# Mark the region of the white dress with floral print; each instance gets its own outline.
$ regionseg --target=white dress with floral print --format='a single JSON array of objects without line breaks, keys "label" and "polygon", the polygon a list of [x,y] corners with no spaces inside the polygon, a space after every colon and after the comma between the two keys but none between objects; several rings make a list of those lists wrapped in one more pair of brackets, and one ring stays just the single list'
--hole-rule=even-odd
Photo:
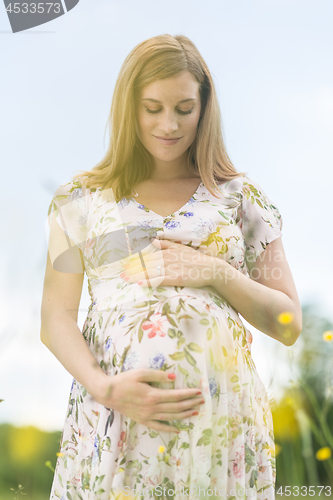
[{"label": "white dress with floral print", "polygon": [[[212,196],[202,182],[188,202],[170,216],[164,217],[141,205],[133,198],[124,198],[116,204],[111,190],[88,189],[77,180],[62,185],[56,190],[49,209],[48,222],[54,217],[64,232],[64,245],[77,246],[82,250],[85,272],[88,279],[91,302],[82,332],[90,350],[106,374],[111,377],[122,371],[138,368],[154,368],[177,374],[174,382],[152,385],[162,388],[200,387],[205,403],[199,409],[199,415],[175,421],[180,433],[158,432],[96,402],[82,385],[73,379],[51,493],[50,500],[104,500],[148,498],[194,500],[210,497],[226,500],[260,499],[271,500],[275,499],[275,451],[272,416],[266,391],[251,356],[252,335],[242,322],[236,310],[222,298],[212,286],[200,288],[164,286],[149,288],[126,282],[120,276],[129,257],[142,252],[157,251],[150,239],[154,236],[177,242],[225,260],[250,279],[248,263],[255,260],[271,241],[281,236],[282,219],[278,210],[258,185],[247,177],[240,176],[234,180],[218,184],[221,197]],[[61,254],[67,248],[57,251],[60,258],[52,257],[54,267],[61,272]]]}]

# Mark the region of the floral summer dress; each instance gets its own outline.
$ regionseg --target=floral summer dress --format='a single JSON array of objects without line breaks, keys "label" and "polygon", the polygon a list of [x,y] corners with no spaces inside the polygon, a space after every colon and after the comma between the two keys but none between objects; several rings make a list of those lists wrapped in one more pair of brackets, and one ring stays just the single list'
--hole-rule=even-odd
[{"label": "floral summer dress", "polygon": [[52,253],[51,259],[56,270],[70,272],[69,268],[61,269],[61,254],[74,245],[81,249],[91,302],[82,331],[88,347],[106,374],[111,377],[123,371],[138,368],[153,368],[177,374],[174,382],[153,385],[165,389],[191,387],[200,388],[206,402],[198,409],[199,415],[175,421],[180,434],[153,430],[97,403],[80,383],[73,379],[54,477],[50,500],[105,500],[149,498],[188,500],[211,498],[230,500],[258,499],[271,500],[275,499],[275,451],[272,416],[267,394],[251,355],[252,336],[235,309],[210,286],[200,288],[164,286],[149,288],[126,282],[120,276],[131,255],[158,250],[150,241],[153,236],[177,242],[225,260],[249,278],[248,262],[256,260],[270,242],[281,236],[282,219],[280,214],[260,186],[245,176],[219,184],[220,198],[211,195],[202,182],[188,202],[180,209],[164,218],[131,198],[124,198],[116,203],[111,189],[88,189],[77,180],[62,185],[56,190],[48,212],[48,224],[55,220],[64,232],[63,242]]}]

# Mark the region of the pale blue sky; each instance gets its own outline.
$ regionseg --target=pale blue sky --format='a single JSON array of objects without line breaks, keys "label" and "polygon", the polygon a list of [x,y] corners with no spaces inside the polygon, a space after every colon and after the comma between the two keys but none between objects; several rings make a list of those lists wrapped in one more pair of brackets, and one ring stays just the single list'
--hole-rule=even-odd
[{"label": "pale blue sky", "polygon": [[[213,0],[205,2],[183,0],[163,2],[147,1],[82,0],[70,13],[45,25],[13,35],[4,8],[0,5],[0,65],[2,69],[0,88],[1,122],[1,142],[0,155],[2,170],[1,223],[5,237],[1,246],[0,277],[1,281],[0,374],[1,421],[21,425],[30,423],[49,429],[62,429],[72,378],[39,339],[40,307],[46,256],[45,218],[53,192],[61,184],[69,181],[75,170],[93,168],[102,157],[107,147],[107,136],[103,139],[114,86],[122,62],[135,45],[152,36],[165,33],[186,35],[195,43],[210,68],[219,95],[227,149],[235,167],[260,184],[279,209],[283,218],[283,241],[302,304],[315,303],[320,312],[333,320],[332,263],[333,232],[331,227],[333,167],[332,137],[333,133],[333,104],[332,33],[333,5],[332,1],[260,0]],[[250,327],[254,334],[253,356],[265,386],[274,377],[269,395],[274,396],[289,349],[272,339]],[[80,320],[82,326],[89,303],[88,293],[83,292]],[[283,370],[285,382],[288,372]]]}]

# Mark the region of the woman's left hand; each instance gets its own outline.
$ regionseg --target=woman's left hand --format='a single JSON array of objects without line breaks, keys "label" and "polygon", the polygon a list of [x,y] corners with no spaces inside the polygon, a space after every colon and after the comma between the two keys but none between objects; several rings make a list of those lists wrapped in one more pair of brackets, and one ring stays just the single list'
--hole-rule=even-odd
[{"label": "woman's left hand", "polygon": [[[215,257],[206,254],[188,246],[165,239],[156,239],[151,242],[160,251],[142,253],[145,270],[138,254],[135,258],[131,258],[129,263],[125,267],[125,272],[119,275],[129,283],[137,283],[142,286],[151,287],[156,287],[162,285],[196,287],[202,287],[211,285],[213,278],[216,261]],[[159,276],[157,266],[161,266]]]}]

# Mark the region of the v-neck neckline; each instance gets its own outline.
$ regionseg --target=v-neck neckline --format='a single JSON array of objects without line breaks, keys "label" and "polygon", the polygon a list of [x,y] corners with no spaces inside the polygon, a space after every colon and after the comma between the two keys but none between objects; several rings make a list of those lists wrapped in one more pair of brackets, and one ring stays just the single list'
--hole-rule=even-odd
[{"label": "v-neck neckline", "polygon": [[196,196],[198,192],[200,187],[204,184],[202,180],[199,185],[197,187],[195,191],[191,196],[189,200],[181,207],[177,210],[170,214],[165,216],[158,214],[148,207],[137,201],[133,196],[130,198],[137,206],[142,207],[147,211],[148,211],[155,215],[164,219],[168,218],[180,212],[187,206],[194,196]]}]

